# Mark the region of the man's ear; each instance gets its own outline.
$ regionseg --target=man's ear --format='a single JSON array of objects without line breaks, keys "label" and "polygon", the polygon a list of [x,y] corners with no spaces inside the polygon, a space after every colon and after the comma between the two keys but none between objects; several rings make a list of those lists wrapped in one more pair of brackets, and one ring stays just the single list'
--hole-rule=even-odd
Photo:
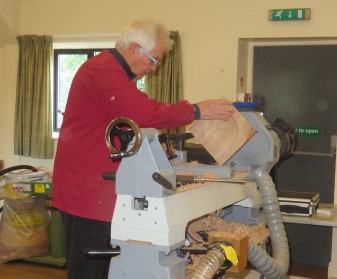
[{"label": "man's ear", "polygon": [[132,43],[128,46],[130,47],[128,48],[131,55],[134,55],[138,50],[139,52],[138,48],[139,50],[139,45],[136,43]]}]

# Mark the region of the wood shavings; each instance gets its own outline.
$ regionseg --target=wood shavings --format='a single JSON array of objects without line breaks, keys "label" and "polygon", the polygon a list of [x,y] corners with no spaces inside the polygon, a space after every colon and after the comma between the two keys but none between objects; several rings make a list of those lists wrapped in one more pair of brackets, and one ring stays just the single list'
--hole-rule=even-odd
[{"label": "wood shavings", "polygon": [[235,171],[233,174],[234,178],[238,179],[239,180],[244,180],[244,178],[250,173],[246,170],[241,170],[243,171]]},{"label": "wood shavings", "polygon": [[[200,164],[198,161],[192,161],[184,163],[185,166],[190,167],[196,166]],[[181,164],[184,162],[177,160],[172,160],[170,163],[173,165],[177,164]]]},{"label": "wood shavings", "polygon": [[184,185],[176,188],[176,193],[180,193],[188,191],[194,189],[201,187],[207,186],[207,185],[211,183],[207,182],[205,183],[193,183]]},{"label": "wood shavings", "polygon": [[[191,190],[197,188],[209,185],[212,182],[206,182],[204,183],[192,183],[184,185],[181,186],[176,188],[176,193],[179,193]],[[195,174],[191,171],[188,171],[188,167],[190,166],[191,167],[199,165],[199,162],[197,161],[191,161],[191,162],[184,164],[187,166],[187,170],[180,171],[176,171],[176,175],[193,175]],[[214,173],[214,172],[207,171],[200,174],[206,178],[213,179],[219,179],[221,178]]]},{"label": "wood shavings", "polygon": [[[200,182],[196,183],[192,183],[183,185],[176,188],[176,193],[179,193],[191,190],[197,188],[209,185],[209,184],[213,184],[216,182],[205,182],[203,183]],[[243,171],[239,172],[234,172],[233,177],[230,179],[235,180],[244,180],[244,177],[246,177],[248,173],[249,172]],[[212,172],[203,172],[201,175],[208,179],[222,179],[222,178]],[[193,173],[189,171],[177,171],[176,174],[179,175],[184,175],[188,176],[189,175],[193,175]]]},{"label": "wood shavings", "polygon": [[[266,228],[265,224],[255,225],[249,225],[241,223],[234,221],[226,221],[216,216],[212,215],[207,215],[206,217],[202,217],[195,220],[191,222],[187,228],[189,232],[193,231],[195,232],[202,231],[210,233],[211,232],[223,232],[223,235],[227,235],[233,239],[234,238],[240,239],[241,237],[247,236],[255,243],[260,245],[265,243],[266,239],[270,236],[269,230]],[[203,254],[189,254],[191,262],[186,266],[186,274],[189,274],[194,271],[201,261],[204,256]],[[195,243],[188,247],[188,249],[195,250],[204,250],[206,253],[207,247],[207,242],[201,242],[199,243]]]},{"label": "wood shavings", "polygon": [[45,207],[45,198],[41,197],[29,198],[13,199],[5,198],[4,207],[0,224],[0,263],[27,257],[44,255],[48,253],[50,241],[49,230],[50,217]]},{"label": "wood shavings", "polygon": [[[197,188],[209,185],[210,184],[212,183],[208,182],[202,183],[198,182],[200,183],[192,183],[183,185],[176,188],[176,193],[180,193],[184,192]],[[202,175],[207,178],[220,178],[211,172],[204,172]],[[193,173],[188,171],[177,171],[176,174],[179,175],[193,175]]]},{"label": "wood shavings", "polygon": [[237,235],[244,236],[248,236],[251,240],[257,244],[263,244],[270,235],[269,231],[264,224],[256,226],[249,225],[241,223],[234,221],[227,221],[215,216],[209,215],[199,219],[190,223],[188,230],[196,231],[220,231],[228,233],[233,236]]}]

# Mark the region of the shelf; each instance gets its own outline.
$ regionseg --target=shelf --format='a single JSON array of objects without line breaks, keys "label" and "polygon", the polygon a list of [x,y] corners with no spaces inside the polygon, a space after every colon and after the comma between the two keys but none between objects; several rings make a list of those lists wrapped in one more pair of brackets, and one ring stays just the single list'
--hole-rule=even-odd
[{"label": "shelf", "polygon": [[313,225],[324,226],[337,227],[337,214],[331,215],[319,214],[317,213],[313,215],[309,217],[310,216],[303,216],[287,215],[283,215],[283,221],[286,223],[293,223],[300,224]]}]

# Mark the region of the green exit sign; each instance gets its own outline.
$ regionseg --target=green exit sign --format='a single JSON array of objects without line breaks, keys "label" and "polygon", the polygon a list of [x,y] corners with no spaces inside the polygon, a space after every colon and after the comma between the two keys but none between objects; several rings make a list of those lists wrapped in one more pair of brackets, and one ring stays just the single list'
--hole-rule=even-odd
[{"label": "green exit sign", "polygon": [[311,9],[309,8],[303,8],[299,9],[275,9],[269,10],[268,15],[268,19],[271,21],[282,21],[301,20],[309,20],[311,17]]}]

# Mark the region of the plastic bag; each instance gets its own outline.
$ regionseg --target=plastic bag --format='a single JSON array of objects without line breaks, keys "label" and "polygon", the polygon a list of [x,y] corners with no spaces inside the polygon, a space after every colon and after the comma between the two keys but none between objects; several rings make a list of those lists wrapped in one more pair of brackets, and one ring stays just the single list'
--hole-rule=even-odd
[{"label": "plastic bag", "polygon": [[15,196],[7,197],[4,198],[4,203],[0,225],[0,263],[16,259],[19,259],[34,256],[41,256],[47,254],[49,251],[49,236],[50,218],[47,210],[45,207],[45,196],[28,197],[16,194]]}]

